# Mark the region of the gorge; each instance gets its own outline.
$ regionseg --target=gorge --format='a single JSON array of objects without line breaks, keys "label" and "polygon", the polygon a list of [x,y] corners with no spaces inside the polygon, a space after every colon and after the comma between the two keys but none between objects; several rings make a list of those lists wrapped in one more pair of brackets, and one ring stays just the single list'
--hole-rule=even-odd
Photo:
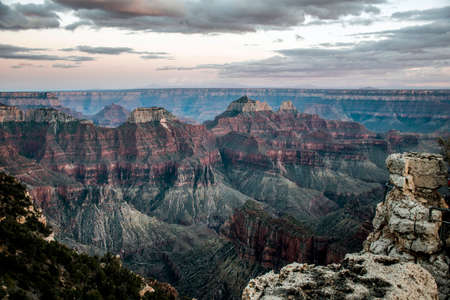
[{"label": "gorge", "polygon": [[[101,254],[107,251],[120,255],[125,264],[136,272],[174,285],[181,294],[202,299],[238,299],[248,280],[273,269],[278,270],[286,264],[296,261],[319,264],[338,262],[348,253],[361,250],[362,244],[372,229],[371,221],[375,213],[375,205],[383,199],[384,185],[389,176],[384,164],[388,153],[410,150],[436,150],[435,135],[391,131],[387,133],[374,132],[353,121],[329,120],[316,115],[297,111],[295,101],[279,103],[280,110],[273,110],[268,103],[253,100],[244,96],[232,102],[224,112],[202,125],[181,120],[162,107],[133,108],[126,121],[122,122],[126,111],[109,118],[109,123],[79,119],[75,113],[65,112],[55,103],[49,103],[49,107],[31,107],[2,93],[1,97],[10,99],[6,104],[16,104],[20,107],[0,106],[0,170],[17,177],[25,183],[37,205],[41,208],[55,232],[56,239],[73,248],[93,254]],[[56,93],[59,102],[73,110],[86,102],[68,99],[96,95],[99,99],[115,93],[73,92]],[[437,91],[431,101],[436,101],[440,110],[447,108],[448,103]],[[438,115],[433,132],[446,126],[446,119]],[[352,91],[347,97],[355,101],[360,93]],[[137,104],[130,93],[121,99]],[[403,95],[397,91],[386,95],[399,98]],[[419,131],[429,132],[429,123]]]}]

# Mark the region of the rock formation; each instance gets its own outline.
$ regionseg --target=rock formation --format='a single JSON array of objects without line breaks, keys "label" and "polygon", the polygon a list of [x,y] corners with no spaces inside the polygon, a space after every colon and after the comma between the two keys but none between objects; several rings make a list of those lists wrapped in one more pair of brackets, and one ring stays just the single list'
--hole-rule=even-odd
[{"label": "rock formation", "polygon": [[361,299],[368,298],[403,299],[438,299],[446,299],[449,295],[450,280],[449,271],[450,259],[443,245],[446,237],[441,236],[439,230],[442,225],[442,212],[438,210],[430,210],[431,207],[448,208],[443,198],[437,193],[437,189],[444,184],[447,171],[441,156],[432,154],[405,153],[390,155],[386,161],[393,187],[384,201],[378,204],[376,215],[373,221],[374,230],[366,240],[363,251],[358,254],[347,254],[342,264],[332,264],[325,267],[317,267],[313,265],[294,263],[283,268],[279,274],[269,273],[250,281],[243,293],[242,299],[286,299],[291,295],[303,299],[330,298]]},{"label": "rock formation", "polygon": [[406,262],[415,262],[421,265],[433,275],[438,285],[441,299],[446,299],[450,294],[450,258],[448,254],[450,245],[445,243],[449,233],[444,231],[440,231],[443,226],[443,212],[437,209],[448,209],[448,205],[437,191],[439,187],[446,184],[447,168],[441,156],[430,154],[407,153],[390,155],[387,161],[387,166],[390,172],[390,182],[393,186],[392,190],[387,194],[385,201],[378,204],[375,217],[373,221],[374,232],[369,235],[364,247],[369,253],[388,255]]},{"label": "rock formation", "polygon": [[270,111],[272,110],[270,106],[265,102],[261,102],[257,100],[253,100],[248,97],[249,96],[244,96],[234,101],[228,106],[227,111],[234,112],[249,112],[266,111]]},{"label": "rock formation", "polygon": [[97,125],[107,127],[117,127],[122,124],[126,122],[129,117],[130,112],[121,106],[113,103],[113,104],[105,106],[101,111],[89,118]]},{"label": "rock formation", "polygon": [[173,120],[176,118],[172,114],[163,108],[159,107],[153,107],[149,108],[138,108],[132,111],[130,116],[128,120],[129,123],[136,123],[159,122],[164,123],[168,121],[169,120]]},{"label": "rock formation", "polygon": [[296,111],[296,109],[292,102],[293,101],[283,101],[280,106],[279,111]]}]

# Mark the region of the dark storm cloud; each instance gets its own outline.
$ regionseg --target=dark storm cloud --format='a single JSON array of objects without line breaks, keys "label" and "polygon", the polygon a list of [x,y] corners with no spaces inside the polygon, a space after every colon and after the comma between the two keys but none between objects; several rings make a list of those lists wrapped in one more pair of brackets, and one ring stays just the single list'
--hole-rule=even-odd
[{"label": "dark storm cloud", "polygon": [[89,25],[95,27],[114,27],[135,30],[142,30],[160,32],[202,33],[227,32],[251,32],[260,29],[283,29],[293,26],[304,24],[305,14],[322,20],[336,20],[344,16],[352,15],[357,16],[364,12],[374,14],[380,13],[375,5],[386,2],[382,0],[262,0],[258,1],[230,0],[167,1],[137,0],[126,1],[122,0],[105,1],[99,0],[54,0],[59,4],[64,5],[76,10],[76,14],[81,20],[66,27],[71,30],[83,25]]},{"label": "dark storm cloud", "polygon": [[39,53],[48,49],[36,48],[30,48],[14,46],[12,45],[0,44],[0,59],[16,59],[25,60],[48,61],[67,61],[80,63],[81,62],[91,61],[96,60],[92,57],[84,56],[63,56],[43,54]]},{"label": "dark storm cloud", "polygon": [[55,12],[64,9],[58,5],[48,1],[43,4],[14,4],[10,6],[5,5],[0,0],[0,30],[20,30],[33,29],[54,28],[58,28],[60,25],[60,20],[58,16]]},{"label": "dark storm cloud", "polygon": [[[221,77],[238,78],[322,78],[345,77],[355,75],[381,75],[391,72],[398,72],[424,67],[437,69],[450,66],[450,18],[444,17],[449,8],[443,8],[439,10],[430,10],[419,13],[415,12],[404,13],[402,17],[415,18],[432,19],[430,15],[436,16],[437,21],[418,26],[410,26],[395,30],[365,33],[377,39],[353,44],[349,43],[323,44],[316,48],[304,48],[276,50],[277,55],[267,59],[232,63],[221,65],[211,65],[207,68],[218,70]],[[158,70],[184,70],[181,68],[169,67]],[[194,67],[194,69],[205,69],[204,65]]]}]

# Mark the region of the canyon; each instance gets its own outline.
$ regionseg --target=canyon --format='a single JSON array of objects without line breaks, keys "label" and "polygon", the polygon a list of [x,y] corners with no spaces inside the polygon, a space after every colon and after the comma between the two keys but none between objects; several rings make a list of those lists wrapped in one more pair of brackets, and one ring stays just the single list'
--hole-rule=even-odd
[{"label": "canyon", "polygon": [[[202,299],[238,299],[249,279],[294,261],[319,264],[338,262],[348,253],[361,250],[362,243],[373,228],[371,221],[375,214],[375,206],[383,197],[388,173],[384,166],[387,155],[400,150],[436,150],[435,136],[391,130],[385,133],[371,131],[361,124],[350,120],[327,120],[318,115],[302,112],[295,99],[275,105],[244,96],[230,103],[221,113],[202,124],[189,124],[176,116],[181,115],[187,118],[197,115],[196,106],[215,112],[221,104],[199,97],[192,90],[168,90],[156,107],[140,108],[142,94],[162,93],[162,89],[130,92],[55,92],[59,102],[42,106],[39,99],[51,96],[32,95],[38,102],[13,100],[25,96],[0,93],[1,99],[10,99],[0,109],[0,170],[19,178],[26,184],[37,206],[41,208],[54,230],[56,239],[73,248],[92,254],[110,252],[120,255],[125,264],[136,272],[172,284],[181,294]],[[445,130],[446,118],[440,118],[448,103],[445,92],[435,92],[428,98],[441,109],[441,114],[422,127],[422,132]],[[421,103],[428,93],[383,92],[396,100],[376,100],[376,93],[372,101],[402,101],[403,97]],[[105,117],[86,120],[63,111],[62,106],[87,116],[102,108],[109,105],[101,115]],[[191,112],[182,114],[180,110],[190,96],[197,99],[190,104]],[[344,101],[358,101],[362,94],[353,90]],[[214,90],[222,100],[241,91],[228,89],[226,95]],[[432,105],[424,105],[429,109],[420,113],[431,114]],[[198,114],[197,121],[211,114]],[[412,113],[411,124],[419,122]],[[178,93],[184,97],[168,100]],[[111,103],[118,103],[131,113]],[[342,91],[334,91],[333,98]],[[269,88],[260,92],[269,93]]]}]

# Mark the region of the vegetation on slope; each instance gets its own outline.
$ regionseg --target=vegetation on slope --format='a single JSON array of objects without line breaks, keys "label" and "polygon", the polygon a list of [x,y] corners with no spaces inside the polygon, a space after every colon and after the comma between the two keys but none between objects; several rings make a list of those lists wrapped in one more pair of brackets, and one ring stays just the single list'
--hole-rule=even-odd
[{"label": "vegetation on slope", "polygon": [[[51,230],[45,223],[45,219],[34,208],[24,186],[12,177],[0,172],[0,299],[141,299],[140,292],[146,284],[143,279],[122,266],[120,260],[109,254],[101,258],[78,253],[55,241],[47,241],[43,239],[50,236]],[[176,291],[163,284],[153,282],[152,288],[155,292],[147,292],[142,299],[173,299],[177,298]]]}]

